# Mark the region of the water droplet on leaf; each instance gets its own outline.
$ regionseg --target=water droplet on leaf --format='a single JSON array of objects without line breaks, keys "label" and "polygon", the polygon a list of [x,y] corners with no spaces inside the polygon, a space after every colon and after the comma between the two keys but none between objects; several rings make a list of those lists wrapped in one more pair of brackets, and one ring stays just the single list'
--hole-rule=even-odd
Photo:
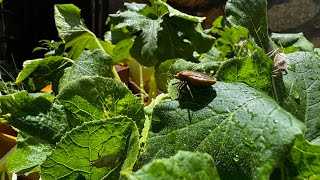
[{"label": "water droplet on leaf", "polygon": [[240,160],[238,155],[234,155],[236,156],[232,159],[236,162],[238,162]]}]

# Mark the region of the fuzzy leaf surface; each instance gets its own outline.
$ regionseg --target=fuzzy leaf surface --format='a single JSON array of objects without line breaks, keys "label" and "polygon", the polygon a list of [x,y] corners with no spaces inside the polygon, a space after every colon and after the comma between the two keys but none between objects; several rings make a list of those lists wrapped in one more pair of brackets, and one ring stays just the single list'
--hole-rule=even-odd
[{"label": "fuzzy leaf surface", "polygon": [[222,65],[218,72],[217,76],[219,80],[226,82],[243,82],[247,84],[256,89],[261,90],[271,95],[271,90],[272,86],[271,81],[272,61],[263,51],[260,47],[255,47],[248,44],[243,47],[248,50],[246,51],[250,51],[253,53],[247,53],[244,55],[240,55],[226,61]]},{"label": "fuzzy leaf surface", "polygon": [[113,63],[112,57],[111,57],[99,49],[97,49],[92,52],[91,52],[87,50],[82,53],[79,58],[71,67],[67,69],[64,75],[61,79],[60,84],[60,91],[63,86],[64,86],[71,81],[75,80],[83,76],[96,76],[109,77],[113,77],[112,71]]},{"label": "fuzzy leaf surface", "polygon": [[88,179],[102,179],[119,178],[120,175],[119,170],[127,171],[127,169],[132,167],[137,156],[139,151],[138,137],[139,138],[138,130],[134,122],[130,119],[126,117],[117,117],[104,120],[87,122],[82,125],[75,128],[66,134],[57,145],[51,154],[41,166],[41,178],[45,180],[56,179],[75,179],[79,178]]},{"label": "fuzzy leaf surface", "polygon": [[17,146],[14,153],[8,158],[8,166],[9,172],[14,172],[17,174],[23,174],[29,172],[35,168],[35,167],[40,166],[51,152],[53,150],[54,146],[48,142],[45,141],[35,137],[29,135],[23,132],[19,132],[19,134],[17,140]]},{"label": "fuzzy leaf surface", "polygon": [[292,34],[288,34],[272,33],[271,38],[277,45],[284,48],[286,53],[289,53],[297,51],[311,51],[311,53],[314,49],[314,45],[310,42],[304,37],[303,33]]},{"label": "fuzzy leaf surface", "polygon": [[57,97],[62,103],[67,110],[68,118],[71,122],[72,126],[75,127],[81,124],[90,120],[99,120],[111,117],[122,115],[126,116],[133,119],[140,128],[140,124],[144,118],[143,106],[137,98],[127,89],[123,83],[112,79],[108,78],[93,76],[85,76],[78,79],[67,84],[60,93]]},{"label": "fuzzy leaf surface", "polygon": [[[36,93],[32,94],[25,91],[22,91],[17,93],[3,96],[0,96],[0,107],[2,111],[1,115],[5,117],[9,124],[30,135],[43,140],[52,144],[54,144],[60,140],[60,139],[69,128],[68,121],[64,110],[62,105],[58,101],[53,102],[53,96],[49,94],[40,93]],[[10,114],[10,116],[6,115]]]},{"label": "fuzzy leaf surface", "polygon": [[313,144],[309,143],[306,139],[301,136],[295,140],[295,141],[293,146],[290,152],[291,158],[294,164],[297,169],[298,177],[300,179],[318,179],[320,176],[320,165],[319,167],[320,161],[320,145],[318,144]]},{"label": "fuzzy leaf surface", "polygon": [[218,180],[220,179],[212,157],[210,155],[197,152],[196,153],[184,151],[180,151],[175,155],[166,159],[158,159],[154,160],[150,163],[144,166],[139,170],[131,175],[128,179],[136,180],[141,179],[165,179],[169,180],[184,179],[197,179],[208,180],[213,179]]},{"label": "fuzzy leaf surface", "polygon": [[164,100],[154,108],[153,112],[152,129],[147,142],[146,151],[141,154],[139,165],[147,164],[152,159],[172,156],[180,150],[205,152],[211,155],[214,159],[221,179],[269,179],[274,168],[283,161],[290,149],[297,135],[301,135],[305,127],[300,121],[283,109],[271,98],[265,94],[240,83],[236,84],[218,82],[212,87],[197,87],[195,86],[191,88],[194,98],[192,98],[187,90],[182,90],[179,100]]},{"label": "fuzzy leaf surface", "polygon": [[320,107],[320,57],[318,54],[311,52],[295,52],[287,55],[289,59],[291,65],[290,65],[288,74],[283,76],[283,79],[287,94],[285,96],[283,107],[303,122],[304,122],[306,126],[305,137],[307,140],[312,141],[320,136],[320,116],[317,114]]}]

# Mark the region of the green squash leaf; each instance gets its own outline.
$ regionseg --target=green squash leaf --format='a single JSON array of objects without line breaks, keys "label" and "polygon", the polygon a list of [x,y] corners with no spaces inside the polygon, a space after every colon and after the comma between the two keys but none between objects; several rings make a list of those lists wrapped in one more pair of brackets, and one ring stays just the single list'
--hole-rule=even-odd
[{"label": "green squash leaf", "polygon": [[[112,24],[116,24],[114,28],[114,30],[119,29],[126,27],[127,28],[131,28],[134,32],[138,32],[141,31],[141,35],[137,38],[135,43],[141,45],[140,49],[139,54],[133,54],[131,55],[139,61],[139,59],[144,58],[145,60],[143,61],[145,65],[149,65],[149,66],[156,63],[155,54],[154,54],[157,48],[158,48],[158,44],[157,40],[158,34],[162,29],[160,25],[162,21],[161,19],[156,19],[154,20],[139,14],[135,12],[130,11],[127,11],[116,14],[111,14],[110,17],[110,23]],[[134,56],[140,57],[142,58],[137,58]]]},{"label": "green squash leaf", "polygon": [[[141,10],[141,6],[134,8],[136,4],[129,5],[129,10],[115,14],[111,14],[108,22],[111,26],[111,30],[112,34],[120,34],[123,39],[127,39],[131,37],[136,37],[129,54],[141,64],[147,66],[153,66],[169,59],[180,58],[195,60],[193,56],[193,52],[196,51],[200,53],[206,52],[210,50],[213,43],[214,38],[204,33],[199,23],[203,19],[179,12],[168,5],[161,1],[156,1],[147,6]],[[131,11],[131,9],[138,9],[141,11]],[[119,38],[119,36],[111,35],[112,39],[114,37]]]},{"label": "green squash leaf", "polygon": [[[230,27],[226,26],[223,22],[223,17],[221,16],[215,20],[211,29],[211,33],[216,37],[217,35],[217,38],[214,43],[214,47],[221,53],[219,55],[223,57],[233,57],[237,51],[240,51],[239,47],[240,48],[244,48],[241,46],[241,42],[243,42],[242,44],[247,41],[244,39],[248,39],[249,33],[247,29],[243,27],[239,26]],[[221,58],[217,60],[223,60],[225,59]],[[216,53],[218,52],[212,51]]]},{"label": "green squash leaf", "polygon": [[247,84],[256,89],[261,90],[269,94],[272,94],[271,74],[272,68],[272,61],[264,52],[261,48],[257,46],[255,47],[250,44],[248,44],[243,47],[248,50],[255,48],[252,52],[246,53],[246,55],[240,55],[228,60],[223,63],[218,72],[217,76],[219,80],[226,82],[243,82]]},{"label": "green squash leaf", "polygon": [[284,52],[287,53],[289,53],[297,51],[308,51],[312,52],[314,49],[314,45],[310,42],[304,37],[303,33],[292,34],[288,34],[272,33],[271,38],[280,48],[284,48]]},{"label": "green squash leaf", "polygon": [[114,49],[114,56],[113,61],[116,62],[123,60],[124,60],[131,57],[130,50],[133,45],[134,41],[133,39],[125,39],[117,43]]},{"label": "green squash leaf", "polygon": [[290,154],[292,161],[297,169],[298,175],[297,175],[299,179],[316,179],[320,178],[320,165],[319,167],[320,161],[320,145],[311,144],[305,139],[301,136],[299,136],[295,141],[293,146],[290,152]]},{"label": "green squash leaf", "polygon": [[283,76],[284,85],[287,93],[284,100],[283,107],[299,119],[306,124],[305,138],[310,141],[320,136],[320,118],[317,113],[320,108],[320,67],[319,65],[320,61],[320,57],[318,54],[311,52],[296,52],[287,55],[291,64],[289,68],[288,74]]},{"label": "green squash leaf", "polygon": [[55,5],[54,9],[55,15],[55,21],[59,36],[66,42],[66,49],[71,48],[68,54],[69,57],[73,59],[77,59],[84,50],[88,49],[92,51],[98,48],[104,50],[107,54],[112,55],[113,49],[114,48],[112,44],[108,42],[102,41],[97,38],[94,33],[89,30],[86,26],[83,20],[80,15],[80,9],[72,4],[58,4],[60,5]]},{"label": "green squash leaf", "polygon": [[65,86],[57,97],[60,100],[67,110],[68,118],[71,122],[73,128],[85,122],[93,120],[99,120],[116,116],[123,115],[133,119],[137,123],[138,127],[142,127],[144,117],[143,106],[140,102],[127,88],[124,84],[118,81],[109,78],[89,76],[85,76],[69,83]]},{"label": "green squash leaf", "polygon": [[129,167],[128,165],[133,166],[134,162],[138,155],[139,149],[138,137],[139,138],[138,130],[134,122],[130,119],[126,117],[117,117],[104,120],[87,122],[82,125],[75,128],[66,134],[57,145],[51,154],[41,166],[41,177],[43,180],[58,179],[75,179],[79,178],[92,179],[108,179],[118,177],[119,179],[120,174],[119,170],[127,171]]},{"label": "green squash leaf", "polygon": [[182,90],[179,100],[164,100],[154,108],[152,118],[152,128],[147,143],[146,150],[140,156],[139,166],[145,164],[152,159],[166,157],[173,155],[180,150],[205,152],[209,154],[214,158],[219,174],[222,179],[269,179],[272,172],[284,159],[289,151],[297,135],[301,135],[305,127],[300,121],[283,109],[271,98],[264,93],[251,88],[243,84],[231,84],[218,82],[212,87],[191,87],[194,98],[191,98],[188,90]]},{"label": "green squash leaf", "polygon": [[23,63],[23,68],[21,72],[19,74],[16,80],[16,83],[20,83],[29,77],[30,78],[32,78],[32,80],[35,86],[35,91],[39,91],[43,88],[50,83],[52,83],[53,89],[56,90],[59,84],[59,81],[66,67],[70,66],[70,64],[72,63],[60,56],[52,56],[41,59],[28,60]]},{"label": "green squash leaf", "polygon": [[196,179],[207,180],[211,179],[220,180],[219,175],[216,168],[213,160],[210,155],[197,152],[197,153],[190,152],[184,151],[180,151],[175,155],[166,159],[158,159],[154,160],[150,163],[142,167],[142,168],[128,177],[132,180],[145,179],[164,179],[168,180],[185,179]]},{"label": "green squash leaf", "polygon": [[61,78],[60,83],[60,90],[68,83],[71,81],[75,80],[83,76],[96,76],[109,77],[113,77],[112,69],[113,65],[113,61],[111,57],[103,52],[102,50],[98,49],[97,49],[92,52],[88,51],[83,51],[79,58],[71,67],[67,69],[63,77]]},{"label": "green squash leaf", "polygon": [[0,107],[2,111],[1,114],[8,122],[9,124],[30,135],[43,140],[52,144],[54,144],[60,140],[60,139],[69,128],[68,121],[63,108],[61,104],[57,101],[52,103],[54,97],[52,95],[41,93],[33,94],[22,91],[17,93],[3,96],[0,96]]},{"label": "green squash leaf", "polygon": [[268,34],[267,19],[267,4],[266,0],[230,0],[226,3],[225,10],[227,19],[232,25],[237,26],[242,26],[248,29],[251,36],[254,40],[257,45],[264,49],[265,53],[266,52],[274,51],[275,47]]},{"label": "green squash leaf", "polygon": [[7,164],[9,172],[13,172],[17,174],[24,174],[31,171],[32,170],[36,167],[41,165],[46,159],[49,154],[50,156],[50,154],[54,147],[53,145],[45,141],[40,139],[33,136],[31,136],[21,131],[18,136],[17,141],[17,146],[14,152],[8,159],[8,164]]}]

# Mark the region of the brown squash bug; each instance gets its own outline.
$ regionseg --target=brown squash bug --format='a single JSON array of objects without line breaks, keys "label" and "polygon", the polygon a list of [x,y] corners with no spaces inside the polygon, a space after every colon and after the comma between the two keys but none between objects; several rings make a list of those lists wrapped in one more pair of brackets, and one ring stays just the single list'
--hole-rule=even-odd
[{"label": "brown squash bug", "polygon": [[174,77],[179,80],[181,81],[174,84],[178,84],[177,88],[180,96],[180,91],[183,89],[181,88],[187,87],[188,90],[192,98],[194,98],[192,94],[189,86],[210,86],[216,83],[216,78],[213,77],[203,73],[192,71],[187,70],[183,70],[175,75]]}]

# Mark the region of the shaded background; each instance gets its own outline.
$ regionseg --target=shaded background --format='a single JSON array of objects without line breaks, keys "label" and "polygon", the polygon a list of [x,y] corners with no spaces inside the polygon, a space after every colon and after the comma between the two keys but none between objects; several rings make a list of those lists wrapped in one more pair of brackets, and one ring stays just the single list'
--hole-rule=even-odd
[{"label": "shaded background", "polygon": [[[19,70],[22,68],[22,63],[26,60],[41,57],[40,52],[32,53],[33,48],[40,45],[39,40],[47,39],[59,41],[57,32],[54,21],[54,4],[69,3],[73,3],[81,9],[81,15],[84,19],[88,28],[95,33],[98,37],[103,38],[104,32],[108,29],[105,24],[108,14],[113,13],[119,10],[123,9],[123,0],[93,0],[89,1],[63,0],[30,0],[26,1],[10,0],[5,0],[1,3],[0,30],[0,65],[9,70],[16,77],[15,63]],[[272,32],[304,32],[305,36],[314,43],[318,47],[320,47],[320,0],[268,0],[268,19],[269,27]],[[223,14],[223,8],[226,0],[167,0],[171,5],[184,12],[194,15],[208,17],[204,23],[204,27],[209,27],[214,19]],[[132,1],[142,2],[147,0],[125,0]],[[3,70],[0,70],[2,76],[4,76]]]}]

